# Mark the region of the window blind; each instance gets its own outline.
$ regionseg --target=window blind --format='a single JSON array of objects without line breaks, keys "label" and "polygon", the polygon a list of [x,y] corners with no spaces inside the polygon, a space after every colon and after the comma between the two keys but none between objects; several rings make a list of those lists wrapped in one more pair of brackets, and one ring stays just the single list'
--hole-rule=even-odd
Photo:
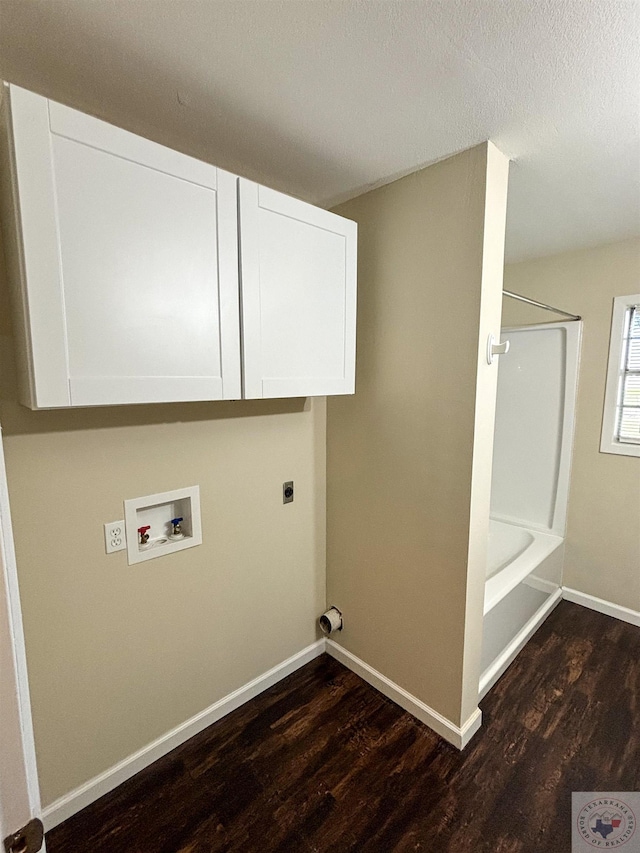
[{"label": "window blind", "polygon": [[640,306],[636,305],[628,308],[623,339],[620,394],[617,410],[617,423],[616,438],[623,443],[640,444]]}]

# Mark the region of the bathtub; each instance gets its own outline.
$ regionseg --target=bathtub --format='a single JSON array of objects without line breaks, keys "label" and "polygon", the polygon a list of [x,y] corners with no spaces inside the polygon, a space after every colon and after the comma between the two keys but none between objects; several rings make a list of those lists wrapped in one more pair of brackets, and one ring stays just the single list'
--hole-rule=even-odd
[{"label": "bathtub", "polygon": [[491,518],[490,523],[484,608],[481,674],[479,685],[479,699],[483,697],[504,672],[529,639],[562,598],[561,584],[564,538],[558,535]]},{"label": "bathtub", "polygon": [[506,596],[563,544],[563,537],[556,535],[519,526],[495,519],[490,519],[487,565],[487,577],[485,587],[484,614],[488,613]]},{"label": "bathtub", "polygon": [[580,343],[581,323],[563,321],[501,330],[511,344],[509,354],[500,359],[495,420],[488,553],[486,572],[479,686],[480,699],[491,688],[561,599],[565,536]]}]

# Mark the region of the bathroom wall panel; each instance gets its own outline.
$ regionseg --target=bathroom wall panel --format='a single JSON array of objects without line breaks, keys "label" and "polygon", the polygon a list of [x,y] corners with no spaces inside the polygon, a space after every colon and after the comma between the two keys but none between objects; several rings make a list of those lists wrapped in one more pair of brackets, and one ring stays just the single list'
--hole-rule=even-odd
[{"label": "bathroom wall panel", "polygon": [[492,516],[517,522],[524,526],[553,527],[558,481],[564,410],[564,379],[566,359],[566,332],[562,327],[530,331],[506,330],[501,337],[510,341],[510,351],[500,358],[495,430],[491,506]]}]

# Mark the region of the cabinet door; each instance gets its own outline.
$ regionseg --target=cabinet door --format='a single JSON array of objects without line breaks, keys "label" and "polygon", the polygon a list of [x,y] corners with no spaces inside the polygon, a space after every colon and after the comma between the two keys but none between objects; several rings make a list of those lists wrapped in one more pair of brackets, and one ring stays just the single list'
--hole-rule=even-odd
[{"label": "cabinet door", "polygon": [[355,382],[356,256],[356,224],[339,216],[240,178],[240,229],[244,394],[245,398],[256,398],[346,394],[354,392]]},{"label": "cabinet door", "polygon": [[174,401],[231,399],[241,397],[237,256],[237,179],[221,170],[16,87],[10,87],[16,180],[19,198],[27,301],[27,331],[30,338],[33,407],[79,406]]}]

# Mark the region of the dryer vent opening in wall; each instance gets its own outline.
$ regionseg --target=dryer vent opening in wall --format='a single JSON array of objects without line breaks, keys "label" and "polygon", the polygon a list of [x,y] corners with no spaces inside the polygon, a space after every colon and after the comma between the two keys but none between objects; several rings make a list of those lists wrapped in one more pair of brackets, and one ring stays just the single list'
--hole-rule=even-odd
[{"label": "dryer vent opening in wall", "polygon": [[343,620],[341,611],[333,605],[320,617],[319,622],[321,628],[324,634],[328,636],[334,631],[342,630],[343,626]]}]

